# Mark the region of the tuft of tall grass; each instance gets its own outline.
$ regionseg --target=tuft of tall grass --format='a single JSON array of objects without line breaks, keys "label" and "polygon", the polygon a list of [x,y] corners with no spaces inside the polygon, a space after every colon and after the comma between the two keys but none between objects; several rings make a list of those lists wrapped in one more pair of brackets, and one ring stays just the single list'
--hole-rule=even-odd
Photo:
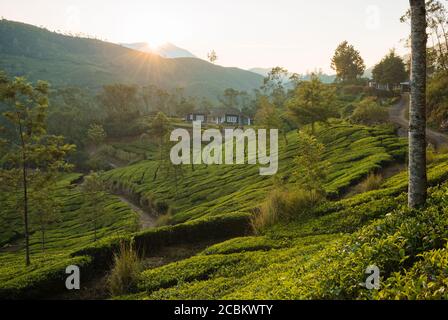
[{"label": "tuft of tall grass", "polygon": [[172,224],[172,220],[173,218],[171,213],[169,212],[167,213],[162,215],[158,217],[156,222],[155,225],[156,227],[160,227],[170,225]]},{"label": "tuft of tall grass", "polygon": [[252,219],[251,224],[253,229],[256,234],[260,234],[269,227],[281,221],[289,221],[304,215],[314,206],[318,204],[323,198],[322,194],[314,190],[302,190],[302,189],[291,191],[279,189],[274,189],[267,197],[264,203],[260,206],[258,211]]},{"label": "tuft of tall grass", "polygon": [[138,277],[141,271],[142,264],[139,256],[134,247],[132,242],[129,243],[121,242],[119,252],[114,254],[114,265],[109,276],[108,282],[109,286],[109,290],[112,296],[116,296],[131,293],[135,289]]},{"label": "tuft of tall grass", "polygon": [[437,157],[438,153],[442,153],[441,150],[436,150],[433,145],[428,145],[428,147],[426,149],[426,160],[427,164],[429,164],[435,161]]},{"label": "tuft of tall grass", "polygon": [[359,193],[362,193],[370,191],[379,189],[380,188],[383,181],[383,177],[379,174],[370,173],[367,177],[367,178],[362,181],[356,188]]}]

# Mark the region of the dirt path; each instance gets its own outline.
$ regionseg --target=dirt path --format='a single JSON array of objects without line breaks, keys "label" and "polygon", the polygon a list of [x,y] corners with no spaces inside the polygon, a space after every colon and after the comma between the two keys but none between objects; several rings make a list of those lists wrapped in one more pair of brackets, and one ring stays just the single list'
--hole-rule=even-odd
[{"label": "dirt path", "polygon": [[[408,109],[407,107],[409,104],[409,94],[403,94],[401,99],[398,103],[391,107],[389,113],[389,117],[390,121],[399,125],[400,127],[398,134],[403,137],[407,137],[408,131],[408,120],[406,116],[406,113]],[[428,142],[429,142],[436,146],[437,148],[443,145],[448,145],[448,136],[444,134],[431,129],[427,128],[426,133]]]},{"label": "dirt path", "polygon": [[117,195],[121,201],[125,203],[134,211],[139,214],[140,229],[142,229],[151,228],[156,226],[157,217],[147,212],[135,204],[125,197],[121,195]]},{"label": "dirt path", "polygon": [[[157,217],[147,212],[140,207],[135,204],[124,196],[119,194],[115,194],[122,202],[126,204],[134,211],[139,215],[139,219],[140,229],[152,228],[156,226]],[[107,162],[113,170],[114,169],[122,167],[123,165],[114,160],[109,158]],[[92,149],[88,150],[90,156],[92,156],[98,151],[94,148],[90,148]]]}]

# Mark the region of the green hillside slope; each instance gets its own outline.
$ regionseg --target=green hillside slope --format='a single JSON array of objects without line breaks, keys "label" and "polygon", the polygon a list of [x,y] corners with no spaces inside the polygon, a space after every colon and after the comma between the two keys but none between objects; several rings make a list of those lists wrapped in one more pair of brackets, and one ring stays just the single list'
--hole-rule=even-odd
[{"label": "green hillside slope", "polygon": [[[183,177],[179,177],[177,187],[174,176],[160,173],[158,179],[154,180],[154,172],[158,165],[158,161],[144,161],[136,164],[107,172],[104,177],[111,189],[121,193],[130,195],[144,207],[154,201],[166,203],[172,210],[174,214],[174,222],[181,222],[206,215],[222,214],[227,212],[244,211],[249,212],[264,199],[274,183],[273,178],[268,176],[260,176],[256,165],[196,166],[193,172],[188,166],[184,170]],[[398,159],[403,159],[405,151],[405,141],[394,136],[393,128],[371,128],[340,123],[328,128],[323,127],[319,130],[318,139],[326,145],[324,157],[330,164],[329,173],[325,188],[329,195],[335,197],[344,193],[353,183],[358,182],[364,178],[370,173]],[[280,139],[279,168],[276,178],[293,184],[295,179],[292,174],[294,170],[293,159],[298,154],[297,134],[294,130],[288,134],[288,146]]]},{"label": "green hillside slope", "polygon": [[[152,181],[156,161],[142,161],[136,164],[106,172],[103,176],[109,187],[138,199],[144,206],[148,202],[166,202],[172,209],[174,214],[172,222],[177,225],[141,231],[135,235],[135,241],[152,252],[150,248],[201,241],[211,241],[215,243],[247,233],[250,214],[253,208],[257,207],[275,183],[273,178],[260,176],[256,165],[249,169],[245,166],[197,166],[193,172],[188,165],[184,171],[184,177],[180,179],[177,191],[172,177],[167,177],[162,170],[159,179]],[[0,296],[16,295],[21,296],[28,293],[30,287],[40,288],[63,278],[64,264],[75,259],[88,270],[107,270],[112,264],[111,254],[119,240],[112,236],[129,234],[135,224],[136,213],[114,196],[110,195],[103,200],[111,218],[108,223],[100,227],[102,240],[92,245],[92,229],[84,222],[79,209],[90,204],[83,203],[76,185],[70,184],[75,177],[67,177],[61,184],[61,196],[64,206],[60,221],[53,224],[48,232],[49,245],[45,253],[40,253],[38,229],[33,229],[31,259],[35,262],[30,269],[23,267],[22,227],[21,218],[12,210],[3,210],[0,222],[0,230],[3,237],[2,241],[9,244],[0,251]],[[340,123],[320,128],[318,138],[327,145],[325,159],[333,163],[331,171],[333,176],[326,184],[327,190],[336,196],[371,172],[403,156],[405,149],[404,142],[394,136],[391,128],[377,129]],[[297,132],[290,132],[288,136],[288,146],[281,144],[279,176],[293,185],[291,174],[294,167],[292,162],[297,153]],[[245,251],[265,250],[282,245],[265,238],[250,237],[234,241],[230,251],[236,252],[241,245]],[[227,252],[226,245],[209,248],[207,252]],[[0,204],[5,208],[11,207],[6,197],[0,197]],[[91,276],[98,274],[86,271]],[[358,147],[362,141],[363,148]]]},{"label": "green hillside slope", "polygon": [[0,69],[4,70],[11,75],[26,75],[31,82],[43,79],[51,82],[53,86],[61,86],[65,85],[98,88],[103,84],[120,83],[147,85],[152,84],[162,88],[170,88],[183,87],[189,95],[210,97],[214,98],[227,88],[249,91],[260,86],[263,78],[257,74],[236,68],[226,68],[212,64],[200,59],[192,58],[165,59],[159,56],[133,50],[111,43],[91,39],[70,37],[22,23],[5,20],[0,20]]},{"label": "green hillside slope", "polygon": [[[140,276],[137,293],[121,298],[130,299],[381,299],[447,299],[446,287],[448,252],[446,245],[448,215],[445,206],[447,183],[438,184],[448,176],[447,155],[429,167],[430,183],[436,186],[430,189],[428,205],[421,210],[409,211],[406,207],[406,195],[396,190],[406,188],[406,175],[401,173],[386,182],[389,186],[311,210],[307,216],[287,224],[278,224],[261,236],[236,238],[208,248],[200,254],[188,259],[156,268],[147,269]],[[372,264],[378,266],[381,271],[381,290],[368,290],[360,284],[366,280],[365,269]]]}]

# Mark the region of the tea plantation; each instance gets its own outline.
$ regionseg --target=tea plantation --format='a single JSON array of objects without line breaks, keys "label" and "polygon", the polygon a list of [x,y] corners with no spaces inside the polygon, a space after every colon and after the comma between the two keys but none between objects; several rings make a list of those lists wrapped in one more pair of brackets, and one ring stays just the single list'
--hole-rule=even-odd
[{"label": "tea plantation", "polygon": [[[189,258],[157,267],[150,267],[140,275],[135,293],[122,298],[282,298],[319,296],[315,290],[323,290],[322,297],[326,297],[329,292],[321,288],[313,289],[326,283],[309,283],[315,276],[308,271],[328,273],[326,255],[341,264],[341,248],[369,230],[369,223],[387,223],[386,213],[398,210],[404,202],[404,196],[399,194],[406,189],[406,178],[403,173],[386,180],[382,189],[343,199],[352,187],[373,172],[377,172],[391,164],[404,162],[407,142],[396,137],[393,128],[387,126],[373,128],[336,122],[329,126],[323,126],[318,129],[317,137],[325,146],[324,160],[329,163],[329,174],[324,185],[330,200],[307,213],[299,215],[288,223],[280,223],[255,236],[250,226],[251,216],[275,185],[281,183],[295,188],[294,159],[297,155],[297,132],[288,132],[288,143],[281,142],[279,154],[279,172],[275,178],[258,175],[258,166],[195,166],[194,170],[188,165],[177,178],[161,169],[155,180],[154,175],[158,162],[154,160],[141,161],[135,164],[105,172],[102,177],[110,192],[124,195],[140,206],[149,209],[163,208],[171,213],[168,226],[136,232],[138,215],[117,197],[111,194],[103,199],[108,217],[99,230],[100,240],[93,242],[93,230],[80,212],[90,205],[80,194],[76,181],[81,176],[77,174],[68,175],[61,180],[58,192],[63,204],[61,216],[49,227],[45,252],[41,249],[38,228],[32,231],[32,266],[24,267],[20,217],[12,210],[2,210],[2,243],[6,245],[0,251],[0,296],[5,297],[42,297],[46,287],[50,298],[64,289],[65,267],[70,264],[79,265],[88,279],[98,278],[111,267],[114,254],[122,241],[132,241],[140,251],[148,254],[163,247],[202,242],[216,243]],[[431,164],[430,177],[434,184],[444,179],[447,169],[446,159],[442,158]],[[332,296],[343,297],[348,294],[331,289]],[[334,279],[329,278],[328,286],[333,286]],[[7,195],[0,200],[7,203]]]}]

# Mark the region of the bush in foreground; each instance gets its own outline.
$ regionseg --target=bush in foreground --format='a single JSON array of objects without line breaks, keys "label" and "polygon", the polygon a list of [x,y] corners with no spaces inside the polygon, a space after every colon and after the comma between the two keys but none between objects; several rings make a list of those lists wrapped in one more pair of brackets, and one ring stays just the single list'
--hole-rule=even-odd
[{"label": "bush in foreground", "polygon": [[264,230],[280,221],[288,221],[294,218],[296,218],[306,213],[311,208],[322,200],[322,195],[318,192],[314,190],[309,191],[305,190],[290,191],[278,189],[274,189],[268,196],[265,202],[261,206],[258,213],[253,217],[251,223],[255,233],[260,233]]},{"label": "bush in foreground", "polygon": [[379,174],[376,174],[372,173],[368,175],[366,179],[361,182],[357,187],[357,191],[360,193],[368,192],[369,191],[376,190],[380,188],[383,181],[383,177]]},{"label": "bush in foreground", "polygon": [[133,243],[128,243],[122,242],[118,253],[114,254],[114,266],[109,277],[109,287],[110,293],[114,296],[130,293],[135,288],[137,279],[141,270],[141,262],[137,252],[134,248]]}]

